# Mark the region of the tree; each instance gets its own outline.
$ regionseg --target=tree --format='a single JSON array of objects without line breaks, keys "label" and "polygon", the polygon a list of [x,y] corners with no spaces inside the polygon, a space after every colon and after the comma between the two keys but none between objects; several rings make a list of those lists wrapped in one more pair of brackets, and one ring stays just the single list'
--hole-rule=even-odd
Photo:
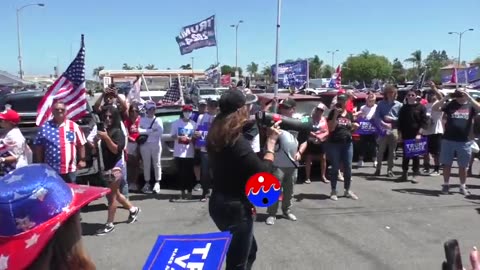
[{"label": "tree", "polygon": [[145,69],[148,70],[157,70],[157,69],[154,64],[149,64],[145,66]]},{"label": "tree", "polygon": [[322,69],[321,74],[322,78],[330,78],[334,72],[334,68],[333,67],[329,65],[325,65]]},{"label": "tree", "polygon": [[315,55],[309,62],[309,78],[319,78],[318,75],[319,77],[322,73],[322,69],[323,61],[319,59],[318,55]]},{"label": "tree", "polygon": [[248,73],[254,78],[258,71],[258,64],[254,63],[256,62],[250,62],[252,63],[248,65],[246,70],[247,70]]},{"label": "tree", "polygon": [[480,55],[479,57],[475,58],[472,62],[473,63],[480,63]]},{"label": "tree", "polygon": [[357,56],[353,56],[348,58],[343,64],[342,73],[342,79],[349,81],[360,81],[370,82],[375,79],[379,79],[384,80],[390,79],[392,72],[392,65],[386,57],[372,54],[366,51],[361,54]]},{"label": "tree", "polygon": [[406,71],[402,63],[397,59],[399,58],[395,58],[393,61],[392,68],[392,76],[396,83],[404,82],[406,79]]},{"label": "tree", "polygon": [[99,79],[99,74],[103,69],[104,71],[104,66],[100,66],[98,67],[93,69],[93,73],[92,75],[97,79]]},{"label": "tree", "polygon": [[272,75],[272,71],[271,66],[267,65],[265,66],[264,66],[261,72],[262,75],[268,78],[270,78]]},{"label": "tree", "polygon": [[420,71],[422,67],[422,54],[421,50],[417,50],[412,53],[410,58],[405,59],[405,61],[412,63],[415,65],[417,70],[417,74],[420,74]]},{"label": "tree", "polygon": [[[228,65],[224,65],[220,67],[222,76],[223,75],[227,75],[230,74],[231,76],[235,76],[235,68]],[[239,76],[242,76],[243,71],[239,66],[238,68]]]},{"label": "tree", "polygon": [[143,68],[143,66],[139,64],[139,65],[136,66],[135,69],[140,70],[144,69]]},{"label": "tree", "polygon": [[180,66],[180,69],[185,70],[191,70],[192,69],[191,64],[188,64]]},{"label": "tree", "polygon": [[426,58],[424,62],[428,70],[426,77],[426,80],[432,80],[436,82],[437,83],[441,83],[441,68],[449,64],[450,60],[445,50],[440,51],[434,50],[426,57]]},{"label": "tree", "polygon": [[122,67],[123,70],[132,70],[135,69],[131,66],[130,66],[126,63],[124,63]]}]

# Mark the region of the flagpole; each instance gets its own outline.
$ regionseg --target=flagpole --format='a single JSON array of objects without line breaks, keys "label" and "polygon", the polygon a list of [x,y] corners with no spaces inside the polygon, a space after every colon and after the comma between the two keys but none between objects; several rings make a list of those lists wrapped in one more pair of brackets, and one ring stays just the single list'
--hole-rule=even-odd
[{"label": "flagpole", "polygon": [[277,14],[276,35],[276,43],[275,64],[275,77],[274,98],[274,114],[275,112],[276,114],[278,105],[276,101],[277,101],[278,91],[278,80],[279,70],[278,72],[279,64],[278,58],[279,54],[279,42],[280,26],[280,22],[281,16],[280,18],[281,12],[281,0],[277,0]]},{"label": "flagpole", "polygon": [[182,106],[185,105],[184,96],[183,97],[183,92],[181,84],[180,76],[181,75],[177,74],[178,81],[178,85],[180,94],[180,101]]},{"label": "flagpole", "polygon": [[[218,42],[218,35],[217,26],[216,28],[217,23],[215,22],[215,33],[216,47],[215,45],[216,49],[216,65],[220,64],[219,63],[219,59]],[[215,20],[216,22],[216,19],[217,21],[216,14],[214,14]]]}]

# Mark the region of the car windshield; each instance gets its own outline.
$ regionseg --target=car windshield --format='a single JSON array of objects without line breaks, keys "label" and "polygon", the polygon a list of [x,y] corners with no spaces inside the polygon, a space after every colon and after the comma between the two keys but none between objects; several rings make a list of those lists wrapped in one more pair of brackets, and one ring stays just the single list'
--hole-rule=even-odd
[{"label": "car windshield", "polygon": [[180,115],[181,114],[178,113],[174,114],[161,115],[158,117],[162,120],[163,126],[163,133],[165,134],[169,134],[171,130],[172,123],[177,120],[179,119]]},{"label": "car windshield", "polygon": [[[296,100],[296,108],[295,112],[298,114],[305,115],[311,115],[311,114],[313,110],[320,102],[320,100]],[[271,113],[273,110],[272,106],[270,109]]]},{"label": "car windshield", "polygon": [[217,93],[218,92],[214,89],[200,89],[200,95],[216,95]]}]

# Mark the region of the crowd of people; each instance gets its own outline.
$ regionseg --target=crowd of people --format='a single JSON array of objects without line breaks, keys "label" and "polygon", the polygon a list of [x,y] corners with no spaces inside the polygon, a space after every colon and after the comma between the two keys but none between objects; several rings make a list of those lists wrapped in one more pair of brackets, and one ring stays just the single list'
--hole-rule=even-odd
[{"label": "crowd of people", "polygon": [[[202,190],[201,202],[209,201],[209,213],[219,229],[231,231],[233,236],[227,256],[227,269],[250,269],[255,259],[257,247],[253,233],[253,221],[256,211],[245,195],[245,182],[257,172],[270,172],[278,178],[282,187],[282,200],[268,207],[266,224],[274,226],[279,206],[286,220],[297,221],[292,209],[294,186],[297,181],[299,162],[305,161],[305,184],[311,183],[312,162],[319,161],[321,170],[320,180],[331,187],[330,198],[335,201],[339,199],[337,183],[343,181],[343,197],[355,200],[360,198],[352,189],[353,136],[369,122],[375,132],[360,133],[360,142],[358,167],[363,167],[369,158],[373,158],[374,177],[381,175],[384,158],[387,151],[386,177],[417,183],[420,173],[420,158],[424,160],[423,173],[438,176],[442,165],[444,182],[442,191],[448,194],[452,161],[456,158],[459,166],[460,193],[470,195],[465,182],[472,163],[472,141],[475,136],[474,120],[480,108],[480,104],[465,91],[459,90],[445,97],[432,82],[431,89],[425,93],[423,103],[416,91],[409,91],[403,103],[397,100],[397,89],[392,86],[385,87],[382,101],[377,103],[376,92],[368,92],[366,104],[357,110],[352,104],[353,93],[340,90],[329,108],[321,102],[310,112],[314,130],[308,133],[281,129],[280,121],[269,127],[258,126],[253,115],[258,110],[268,111],[273,106],[278,106],[278,113],[286,117],[293,117],[297,104],[292,97],[257,108],[257,97],[246,89],[228,90],[217,100],[206,100],[199,103],[198,113],[194,113],[193,105],[183,105],[178,119],[172,123],[169,136],[174,139],[174,155],[178,171],[177,178],[180,189],[180,199],[191,200],[193,190]],[[101,182],[109,189],[107,222],[96,234],[107,234],[115,229],[114,222],[117,202],[129,211],[128,223],[136,222],[141,210],[128,200],[128,190],[160,194],[162,141],[164,131],[162,119],[155,116],[156,103],[152,102],[130,102],[111,85],[94,104],[94,110],[99,116],[99,122],[85,135],[76,123],[65,118],[66,105],[60,101],[54,101],[52,107],[52,119],[41,126],[33,143],[34,156],[17,126],[21,119],[13,109],[7,108],[0,116],[0,125],[5,131],[0,143],[0,170],[5,176],[31,163],[48,164],[67,184],[76,183],[76,171],[86,166],[86,144],[101,157]],[[427,137],[427,151],[423,157],[403,155],[401,176],[397,177],[394,172],[395,151],[400,142],[408,140],[420,140]],[[138,181],[140,162],[142,162],[145,185],[140,188]],[[409,179],[410,159],[413,174]],[[327,175],[327,165],[332,167]],[[151,169],[155,179],[151,179]]]}]

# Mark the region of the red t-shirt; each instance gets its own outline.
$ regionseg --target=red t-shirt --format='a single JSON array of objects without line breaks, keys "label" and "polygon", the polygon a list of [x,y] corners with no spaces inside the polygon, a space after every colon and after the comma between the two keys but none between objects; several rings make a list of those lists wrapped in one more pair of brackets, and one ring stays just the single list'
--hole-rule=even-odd
[{"label": "red t-shirt", "polygon": [[124,122],[125,128],[127,129],[128,133],[128,140],[131,142],[135,142],[136,140],[139,136],[140,135],[138,130],[140,118],[139,116],[133,123],[130,119],[130,118],[125,119]]},{"label": "red t-shirt", "polygon": [[354,109],[354,104],[352,100],[350,99],[349,98],[346,102],[346,111],[350,113],[353,113]]}]

